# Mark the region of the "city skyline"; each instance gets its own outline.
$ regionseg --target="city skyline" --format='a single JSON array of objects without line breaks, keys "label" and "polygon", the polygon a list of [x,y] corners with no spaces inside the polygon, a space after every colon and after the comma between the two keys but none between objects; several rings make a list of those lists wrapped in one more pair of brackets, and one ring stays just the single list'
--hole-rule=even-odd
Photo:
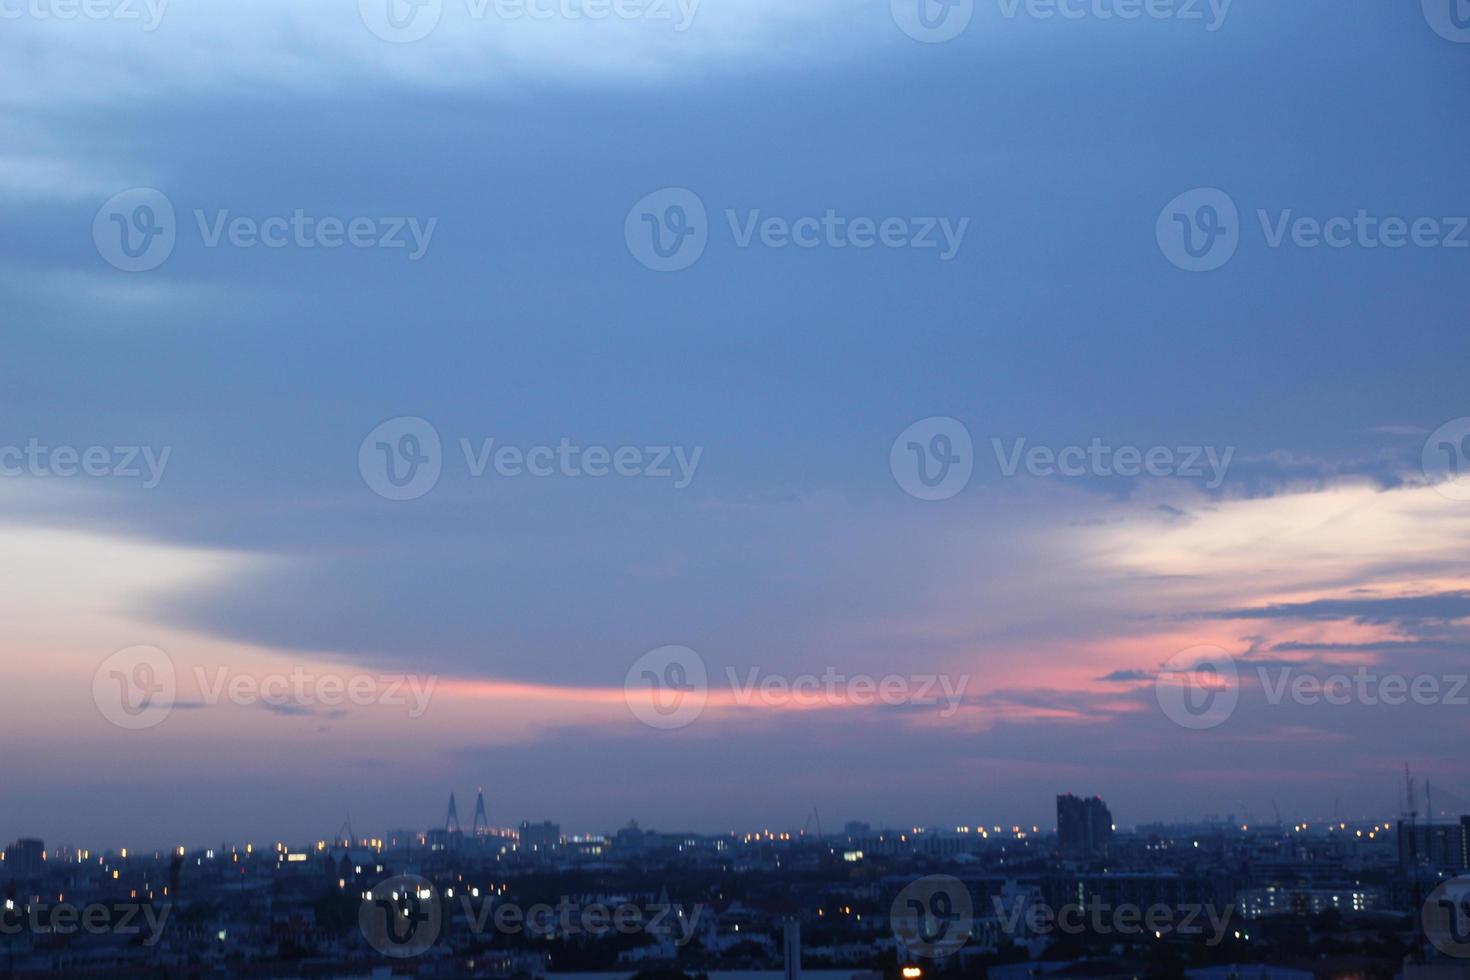
[{"label": "city skyline", "polygon": [[[517,836],[527,826],[544,822],[568,840],[612,839],[618,831],[633,829],[665,835],[691,834],[704,838],[728,837],[748,841],[765,838],[781,842],[837,842],[860,833],[947,837],[972,835],[1001,842],[1034,838],[1060,838],[1055,807],[1049,820],[1030,822],[992,813],[993,820],[978,816],[960,823],[938,823],[912,820],[880,821],[830,815],[824,832],[820,809],[811,808],[797,823],[768,822],[740,827],[710,828],[675,825],[652,814],[648,820],[634,815],[585,824],[565,823],[554,814],[526,814],[510,819],[489,817],[495,811],[488,799],[477,794],[469,823],[456,812],[460,794],[451,791],[441,803],[439,819],[372,823],[361,819],[351,841],[383,840],[406,831],[422,836],[448,831],[452,812],[459,832],[467,839],[477,836],[476,829],[493,836]],[[1192,830],[1222,833],[1330,831],[1341,822],[1349,827],[1388,826],[1410,821],[1407,801],[1403,800],[1374,814],[1345,812],[1337,799],[1331,812],[1319,813],[1284,810],[1274,800],[1263,815],[1248,811],[1137,817],[1121,822],[1112,814],[1114,833],[1137,834],[1163,828],[1175,833]],[[314,845],[325,840],[335,846],[349,839],[340,833],[355,825],[350,811],[342,811],[334,834],[274,832],[242,837],[219,834],[206,840],[202,834],[157,841],[116,841],[105,832],[82,839],[60,839],[43,828],[0,834],[0,841],[45,840],[55,848],[96,852],[171,853],[181,846],[192,852],[227,844],[237,846]],[[1470,799],[1417,781],[1412,821],[1422,825],[1456,826],[1470,809]],[[1061,796],[1077,798],[1068,793],[1052,797],[1050,805],[1060,805]],[[1089,793],[1082,802],[1107,798]],[[1437,791],[1439,803],[1430,802]],[[477,809],[484,802],[484,817]]]}]

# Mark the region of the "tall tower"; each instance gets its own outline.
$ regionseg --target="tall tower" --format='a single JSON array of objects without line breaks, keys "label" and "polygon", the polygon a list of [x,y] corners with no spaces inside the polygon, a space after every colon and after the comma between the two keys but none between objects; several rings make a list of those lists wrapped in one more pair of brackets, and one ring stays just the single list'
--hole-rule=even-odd
[{"label": "tall tower", "polygon": [[487,835],[489,830],[483,788],[479,788],[477,795],[476,805],[472,825],[472,836],[478,838]]},{"label": "tall tower", "polygon": [[446,836],[449,837],[462,834],[462,830],[457,811],[457,806],[454,794],[451,791],[446,819],[445,828]]}]

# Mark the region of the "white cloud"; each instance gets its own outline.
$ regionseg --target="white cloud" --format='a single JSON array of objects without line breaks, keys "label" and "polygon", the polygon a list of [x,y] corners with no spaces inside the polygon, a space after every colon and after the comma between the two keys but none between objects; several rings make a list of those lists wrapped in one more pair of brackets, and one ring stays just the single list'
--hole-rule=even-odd
[{"label": "white cloud", "polygon": [[667,18],[610,16],[600,19],[516,15],[526,4],[541,10],[561,8],[568,0],[428,0],[443,7],[434,31],[414,43],[390,43],[373,34],[356,0],[215,0],[205,3],[167,2],[155,30],[146,29],[148,20],[55,20],[26,16],[4,21],[7,54],[0,66],[0,103],[29,104],[41,93],[47,100],[102,103],[223,90],[277,89],[295,91],[369,85],[386,80],[449,88],[565,79],[673,81],[705,68],[801,63],[841,52],[862,35],[898,42],[885,6],[846,0],[619,0],[602,4],[613,9],[643,6],[667,13]]}]

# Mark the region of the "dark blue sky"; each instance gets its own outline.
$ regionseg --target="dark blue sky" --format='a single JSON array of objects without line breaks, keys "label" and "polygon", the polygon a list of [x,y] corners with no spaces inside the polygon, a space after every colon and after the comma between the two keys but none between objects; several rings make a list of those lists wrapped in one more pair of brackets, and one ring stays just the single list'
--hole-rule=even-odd
[{"label": "dark blue sky", "polygon": [[[704,0],[687,32],[656,23],[473,20],[452,0],[436,32],[412,45],[379,41],[350,2],[185,5],[179,0],[157,26],[20,19],[0,24],[1,444],[172,447],[160,485],[27,474],[0,482],[0,532],[17,558],[5,581],[19,673],[6,739],[35,745],[0,803],[0,837],[35,831],[84,840],[317,833],[350,808],[361,824],[427,823],[451,788],[486,784],[502,822],[549,816],[593,830],[627,819],[712,830],[790,824],[814,804],[836,816],[906,822],[1041,822],[1056,791],[1102,792],[1123,822],[1281,802],[1315,815],[1340,796],[1361,812],[1386,811],[1404,758],[1451,780],[1464,709],[1249,705],[1186,750],[1156,702],[1152,673],[1178,649],[1213,643],[1249,663],[1280,643],[1326,643],[1325,663],[1444,675],[1462,660],[1459,621],[1235,615],[1270,604],[1442,595],[1460,588],[1467,504],[1421,486],[1425,436],[1470,411],[1466,390],[1470,248],[1271,247],[1259,216],[1450,218],[1467,214],[1465,97],[1470,46],[1437,35],[1418,6],[1235,0],[1222,23],[1145,19],[1041,19],[981,0],[964,34],[932,45],[905,36],[884,3]],[[138,643],[245,674],[303,662],[443,677],[445,706],[409,723],[209,705],[121,738],[92,705],[92,671],[112,652]],[[699,650],[717,687],[735,670],[965,675],[971,701],[956,723],[919,710],[719,711],[678,732],[651,731],[599,702],[643,653],[670,643]],[[501,444],[702,447],[693,480],[471,477],[458,439]],[[990,440],[1065,448],[1097,438],[1116,446],[1234,448],[1222,487],[1185,479],[1005,476]],[[846,217],[969,220],[951,261],[928,249],[738,248],[725,211],[795,219],[833,210]],[[268,218],[302,209],[314,217],[437,220],[428,250],[207,247],[193,213]],[[357,450],[376,425],[404,415],[429,420],[443,440],[443,476],[428,496],[391,503],[365,487]],[[898,433],[929,416],[960,419],[974,437],[974,476],[958,497],[926,503],[903,493],[888,463]],[[623,228],[635,201],[668,186],[691,190],[707,208],[709,247],[686,271],[650,272],[629,251]],[[157,269],[123,273],[100,255],[90,229],[112,195],[136,186],[159,189],[177,211],[177,247]],[[1220,188],[1239,208],[1239,249],[1223,269],[1193,274],[1173,265],[1155,236],[1161,208],[1192,188]],[[78,811],[99,783],[118,801],[106,816]],[[1130,686],[1097,680],[1115,669],[1150,679]]]}]

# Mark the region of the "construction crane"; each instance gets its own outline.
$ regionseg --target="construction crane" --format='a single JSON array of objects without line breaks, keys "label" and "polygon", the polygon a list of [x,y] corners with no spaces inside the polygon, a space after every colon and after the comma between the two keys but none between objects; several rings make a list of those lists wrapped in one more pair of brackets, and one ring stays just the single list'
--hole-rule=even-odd
[{"label": "construction crane", "polygon": [[1406,807],[1404,814],[1411,822],[1415,821],[1419,814],[1417,807],[1417,795],[1415,781],[1407,762],[1404,767],[1406,791],[1405,799]]},{"label": "construction crane", "polygon": [[1418,852],[1417,819],[1419,815],[1415,782],[1409,766],[1406,762],[1404,767],[1405,785],[1405,808],[1403,815],[1409,826],[1408,854],[1413,864],[1418,865]]}]

